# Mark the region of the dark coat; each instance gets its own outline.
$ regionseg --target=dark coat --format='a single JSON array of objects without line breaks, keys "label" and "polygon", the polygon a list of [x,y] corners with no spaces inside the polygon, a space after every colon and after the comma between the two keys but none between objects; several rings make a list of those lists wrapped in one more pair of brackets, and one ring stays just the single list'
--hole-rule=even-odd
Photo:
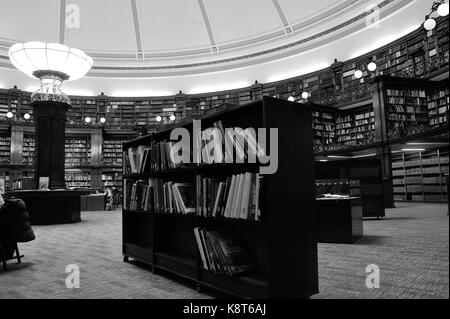
[{"label": "dark coat", "polygon": [[0,209],[0,241],[16,243],[17,242],[27,242],[31,241],[35,239],[35,235],[31,227],[29,214],[27,212],[25,203],[20,199],[8,199]]}]

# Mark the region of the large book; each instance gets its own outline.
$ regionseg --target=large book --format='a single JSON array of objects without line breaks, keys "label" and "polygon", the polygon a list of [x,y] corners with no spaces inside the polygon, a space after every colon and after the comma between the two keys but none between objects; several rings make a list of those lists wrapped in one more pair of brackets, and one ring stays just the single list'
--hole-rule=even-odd
[{"label": "large book", "polygon": [[249,213],[249,204],[252,181],[252,173],[245,173],[244,178],[242,200],[241,209],[240,207],[239,217],[242,219],[248,219]]}]

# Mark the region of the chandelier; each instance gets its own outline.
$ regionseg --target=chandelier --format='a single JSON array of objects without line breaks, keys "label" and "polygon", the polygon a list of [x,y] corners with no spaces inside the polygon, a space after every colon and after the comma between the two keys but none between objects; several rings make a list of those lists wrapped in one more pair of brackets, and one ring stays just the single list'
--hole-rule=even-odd
[{"label": "chandelier", "polygon": [[56,43],[31,42],[14,44],[9,50],[9,57],[12,64],[18,69],[29,76],[40,80],[40,88],[32,94],[31,101],[53,101],[70,103],[70,99],[61,89],[62,81],[70,81],[82,78],[91,68],[93,64],[92,58],[87,55],[82,51],[74,48],[70,48],[64,45]]}]

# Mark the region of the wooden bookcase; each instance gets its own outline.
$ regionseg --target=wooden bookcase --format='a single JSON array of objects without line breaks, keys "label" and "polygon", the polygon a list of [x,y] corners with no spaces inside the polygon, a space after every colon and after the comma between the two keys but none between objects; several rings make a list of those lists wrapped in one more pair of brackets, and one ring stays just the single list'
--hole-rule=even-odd
[{"label": "wooden bookcase", "polygon": [[393,158],[393,171],[394,199],[399,201],[446,202],[448,198],[448,193],[446,179],[445,175],[449,173],[449,153],[448,149],[438,149],[434,151],[408,153],[399,155]]},{"label": "wooden bookcase", "polygon": [[[278,128],[279,149],[278,154],[278,170],[275,175],[264,175],[261,188],[261,199],[262,221],[234,219],[220,219],[189,215],[166,214],[154,211],[150,212],[123,211],[123,252],[125,262],[130,257],[150,265],[153,270],[164,270],[190,280],[199,287],[208,287],[234,296],[253,298],[306,298],[318,292],[317,249],[314,208],[314,166],[311,123],[311,109],[289,102],[266,97],[263,100],[238,107],[230,107],[206,114],[201,118],[203,130],[219,120],[227,127]],[[217,275],[202,268],[199,254],[193,230],[196,226],[211,230],[231,230],[238,235],[257,267],[257,271],[242,276],[232,277]],[[155,177],[168,181],[187,181],[195,184],[197,175],[213,177],[220,176],[230,176],[237,173],[258,171],[258,164],[218,164],[180,167],[163,171],[124,175],[124,179],[133,180],[143,180]],[[153,141],[169,140],[171,130],[167,129],[124,144],[124,150],[141,145],[151,146]],[[192,121],[186,121],[177,125],[192,131]]]}]

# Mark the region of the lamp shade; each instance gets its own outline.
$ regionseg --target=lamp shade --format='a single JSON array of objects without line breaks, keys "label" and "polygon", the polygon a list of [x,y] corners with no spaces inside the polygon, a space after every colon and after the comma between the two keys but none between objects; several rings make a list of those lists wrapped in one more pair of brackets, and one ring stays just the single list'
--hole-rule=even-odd
[{"label": "lamp shade", "polygon": [[428,18],[424,23],[424,28],[428,31],[429,31],[433,30],[436,26],[436,20],[435,20],[432,18]]},{"label": "lamp shade", "polygon": [[68,47],[57,43],[28,42],[14,44],[9,50],[9,57],[11,62],[17,69],[34,78],[40,78],[36,72],[50,72],[63,74],[66,80],[76,80],[84,76],[91,68],[93,64],[92,58],[87,55],[82,51],[78,49]]},{"label": "lamp shade", "polygon": [[437,10],[438,14],[443,17],[447,16],[449,13],[449,4],[447,3],[443,3],[440,5],[439,6]]}]

